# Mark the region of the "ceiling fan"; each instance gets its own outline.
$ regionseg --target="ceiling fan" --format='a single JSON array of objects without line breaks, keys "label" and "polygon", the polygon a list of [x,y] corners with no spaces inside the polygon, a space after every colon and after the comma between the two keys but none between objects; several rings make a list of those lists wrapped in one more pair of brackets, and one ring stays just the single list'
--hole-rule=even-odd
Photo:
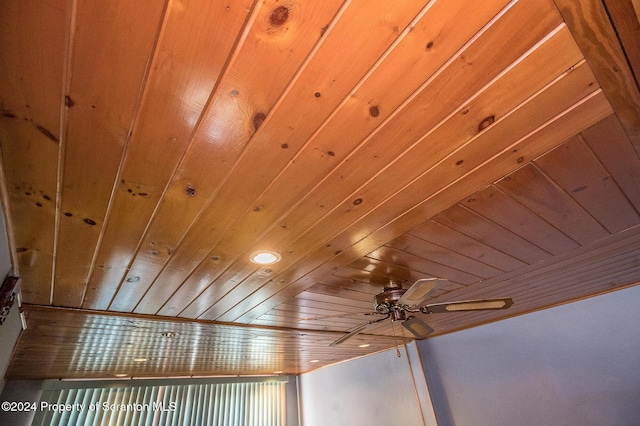
[{"label": "ceiling fan", "polygon": [[392,280],[384,287],[382,292],[374,296],[374,311],[366,315],[383,315],[384,317],[369,322],[359,326],[329,345],[334,346],[340,344],[371,326],[390,319],[394,322],[400,320],[402,325],[418,339],[423,339],[433,332],[434,330],[421,320],[410,314],[415,313],[431,314],[436,313],[508,309],[514,302],[511,298],[483,299],[430,304],[419,306],[433,290],[437,288],[438,282],[446,280],[439,278],[426,278],[418,280],[407,289],[402,288],[401,284]]}]

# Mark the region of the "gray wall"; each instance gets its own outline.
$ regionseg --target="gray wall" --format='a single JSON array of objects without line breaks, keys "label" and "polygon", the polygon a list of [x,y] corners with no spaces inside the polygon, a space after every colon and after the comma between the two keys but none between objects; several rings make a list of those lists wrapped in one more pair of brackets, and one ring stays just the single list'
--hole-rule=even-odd
[{"label": "gray wall", "polygon": [[428,339],[418,344],[439,425],[492,425],[640,425],[640,285],[631,288],[460,332]]},{"label": "gray wall", "polygon": [[[0,396],[0,402],[25,402],[36,403],[40,400],[42,393],[42,387],[45,382],[36,380],[28,381],[18,380],[20,381],[7,381]],[[36,413],[34,410],[10,411],[0,410],[0,425],[25,426],[30,426]]]},{"label": "gray wall", "polygon": [[401,357],[397,357],[395,349],[320,369],[299,376],[299,397],[301,426],[369,426],[374,425],[397,426],[410,426],[435,425],[435,419],[422,369],[419,360],[416,346],[413,344],[401,349]]}]

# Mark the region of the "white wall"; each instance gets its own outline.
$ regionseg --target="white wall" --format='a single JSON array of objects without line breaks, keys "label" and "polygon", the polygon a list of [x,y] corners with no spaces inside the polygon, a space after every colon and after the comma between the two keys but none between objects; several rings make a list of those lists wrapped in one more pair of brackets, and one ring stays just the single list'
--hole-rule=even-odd
[{"label": "white wall", "polygon": [[[0,325],[0,373],[3,380],[0,384],[0,394],[2,391],[2,387],[4,383],[4,375],[9,365],[15,345],[22,330],[22,324],[17,303],[14,303],[7,317],[2,325]],[[3,275],[0,279],[0,284],[4,277]]]},{"label": "white wall", "polygon": [[455,425],[493,426],[506,425],[640,425],[640,285],[608,294],[463,331],[422,341],[418,345],[438,420],[440,426]]},{"label": "white wall", "polygon": [[10,257],[8,240],[5,223],[4,215],[0,208],[0,274],[2,278],[8,275],[12,268]]},{"label": "white wall", "polygon": [[[18,306],[14,304],[10,311],[8,316],[5,321],[0,327],[0,379],[0,393],[4,385],[4,375],[9,364],[15,344],[22,329]],[[10,259],[8,241],[5,224],[4,217],[0,209],[0,285],[5,277],[11,273],[12,267]]]},{"label": "white wall", "polygon": [[299,376],[299,397],[301,426],[369,426],[374,425],[397,426],[412,426],[435,425],[435,418],[415,345],[400,348],[402,357],[397,357],[395,349],[320,369]]}]

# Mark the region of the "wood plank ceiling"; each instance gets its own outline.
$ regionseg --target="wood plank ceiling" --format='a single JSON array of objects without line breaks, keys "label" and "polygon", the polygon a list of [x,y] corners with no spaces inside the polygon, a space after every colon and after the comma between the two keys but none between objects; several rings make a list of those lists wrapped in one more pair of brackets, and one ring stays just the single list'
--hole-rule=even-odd
[{"label": "wood plank ceiling", "polygon": [[[434,315],[423,318],[439,335],[613,290],[640,282],[640,98],[636,76],[640,74],[638,7],[635,1],[563,0],[411,0],[395,2],[372,0],[238,0],[40,1],[5,0],[0,18],[0,146],[2,158],[2,199],[15,274],[19,274],[28,327],[17,346],[8,376],[16,378],[143,376],[298,373],[392,347],[410,338],[398,325],[380,326],[333,348],[327,344],[364,321],[381,286],[391,278],[408,284],[424,276],[447,278],[428,302],[512,296],[515,306],[503,311]],[[283,260],[266,268],[249,262],[249,254],[262,248],[279,252]]]}]

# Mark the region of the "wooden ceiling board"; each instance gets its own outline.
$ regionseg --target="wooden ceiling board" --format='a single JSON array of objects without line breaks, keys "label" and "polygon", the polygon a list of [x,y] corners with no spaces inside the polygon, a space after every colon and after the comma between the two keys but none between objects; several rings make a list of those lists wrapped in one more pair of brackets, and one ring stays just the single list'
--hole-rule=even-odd
[{"label": "wooden ceiling board", "polygon": [[307,289],[307,292],[330,295],[357,300],[365,301],[370,303],[372,299],[372,295],[369,293],[345,288],[338,286],[332,286],[320,283],[319,283]]},{"label": "wooden ceiling board", "polygon": [[[358,198],[353,197],[343,201],[345,206],[331,212],[334,215],[322,219],[325,223],[321,222],[316,224],[312,222],[318,214],[325,214],[324,209],[318,209],[316,208],[313,210],[314,214],[310,214],[304,204],[298,205],[296,210],[292,212],[293,217],[288,219],[286,230],[279,232],[284,233],[291,238],[295,237],[298,233],[304,231],[309,226],[313,224],[317,234],[320,234],[316,237],[308,235],[307,234],[303,240],[298,240],[305,244],[309,244],[306,242],[313,238],[319,238],[326,239],[327,231],[327,227],[322,225],[327,222],[331,222],[331,226],[336,226],[336,221],[334,216],[340,215],[340,220],[347,224],[349,219],[349,213],[354,215],[354,216],[362,214],[361,209],[353,208],[353,200]],[[335,194],[338,190],[337,188],[345,187],[342,185],[337,186],[338,182],[331,186],[326,179],[323,183],[323,188],[327,188],[319,193],[322,199],[321,204],[329,206],[329,193],[334,193],[330,198],[337,200],[334,202],[341,202],[340,198],[335,199]],[[357,183],[357,180],[355,176],[349,176],[348,180]],[[370,164],[372,160],[368,159],[363,159],[362,164]],[[386,140],[377,139],[379,144],[384,142],[387,146]],[[340,169],[338,169],[334,176],[338,177],[339,175]],[[370,173],[375,173],[376,169],[372,169]],[[294,253],[300,251],[293,248]],[[307,212],[306,214],[302,215],[301,212]],[[209,299],[209,293],[205,296]],[[344,195],[348,197],[348,193]],[[277,228],[274,232],[278,232]],[[213,312],[211,316],[215,315]]]},{"label": "wooden ceiling board", "polygon": [[[366,256],[357,261],[352,263],[351,266],[356,267],[359,265],[373,266],[378,268],[382,268],[389,271],[386,280],[378,286],[379,290],[375,294],[379,293],[381,288],[391,280],[395,280],[401,283],[412,283],[421,278],[425,277],[425,272],[410,269],[401,264],[385,262],[375,258]],[[462,287],[463,285],[450,280],[447,280],[440,283],[437,290],[449,290]]]},{"label": "wooden ceiling board", "polygon": [[599,162],[596,157],[581,140],[573,140],[555,149],[552,153],[546,155],[535,161],[536,166],[576,200],[586,210],[610,233],[615,233],[626,229],[638,223],[640,219],[637,212],[607,171]]},{"label": "wooden ceiling board", "polygon": [[[321,210],[312,216],[300,214],[306,210],[304,204],[300,205],[289,220],[293,225],[287,226],[288,234],[296,235],[294,229],[306,230],[308,227],[317,233],[319,238],[326,237],[327,226],[336,227],[336,219],[346,226],[351,225],[350,216],[354,219],[369,213],[368,209],[377,208],[381,198],[400,190],[418,176],[433,163],[423,161],[417,168],[414,159],[428,159],[432,162],[438,162],[433,157],[439,146],[435,141],[450,140],[443,135],[434,135],[431,139],[421,140],[419,145],[411,143],[414,137],[420,138],[423,132],[430,128],[426,126],[417,131],[413,129],[411,134],[403,135],[401,128],[393,127],[396,122],[392,120],[385,128],[392,127],[386,134],[381,134],[382,130],[357,153],[358,157],[353,157],[339,167],[332,175],[332,181],[325,181],[317,193],[310,193],[316,200],[309,200],[306,204],[325,206],[331,205],[330,200],[342,206],[336,208],[327,215]],[[406,139],[408,150],[392,165],[382,163],[383,153],[394,156],[401,144]],[[447,121],[447,129],[464,129],[465,136],[455,135],[455,141],[459,136],[464,140],[469,127],[474,128],[473,133],[478,132],[475,125]],[[436,99],[415,101],[415,116],[421,116],[424,124],[424,104],[431,105]],[[361,182],[363,186],[354,193],[344,192],[343,188],[348,191],[348,187],[339,183],[344,180],[357,184]],[[470,117],[471,122],[476,124],[474,118]],[[394,140],[393,144],[389,144],[388,140]],[[375,146],[374,152],[368,151]],[[326,216],[318,216],[318,213]]]},{"label": "wooden ceiling board", "polygon": [[[148,4],[48,3],[9,2],[0,20],[0,109],[0,187],[15,274],[21,277],[27,324],[7,375],[16,378],[105,378],[120,373],[138,377],[299,373],[393,347],[413,338],[399,323],[383,322],[333,348],[328,345],[359,325],[373,320],[373,298],[392,279],[406,287],[426,276],[449,278],[428,295],[426,303],[511,296],[515,303],[509,310],[418,315],[440,335],[640,283],[638,240],[640,221],[640,95],[633,71],[638,53],[632,37],[638,21],[628,0],[608,12],[602,0],[488,0],[412,0],[389,7],[388,2],[356,0],[221,3],[187,0]],[[248,255],[259,249],[273,249],[283,256],[279,263],[263,266],[252,263]],[[163,331],[179,331],[178,339],[162,338]]]},{"label": "wooden ceiling board", "polygon": [[[369,306],[355,312],[348,310],[346,310],[344,304],[350,302],[346,300],[341,300],[342,303],[338,304],[329,302],[323,302],[315,300],[310,300],[302,298],[294,298],[287,303],[279,305],[275,310],[288,309],[299,312],[304,315],[305,318],[311,318],[316,316],[331,315],[340,315],[356,313],[369,312],[372,306],[372,302]],[[309,311],[309,315],[305,313]]]},{"label": "wooden ceiling board", "polygon": [[625,195],[634,206],[636,211],[640,211],[640,192],[636,189],[640,187],[640,162],[620,123],[615,117],[612,116],[602,121],[600,125],[591,127],[582,132],[581,136],[615,180],[617,184],[623,191]]},{"label": "wooden ceiling board", "polygon": [[[610,107],[601,92],[596,92],[567,112],[547,123],[534,134],[530,134],[489,161],[493,164],[510,169],[521,163],[524,155],[534,158],[545,152],[545,147],[551,148],[574,133],[595,123],[611,113]],[[344,250],[326,254],[327,258],[332,259],[332,263],[344,263],[352,261],[383,244],[390,239],[397,237],[402,231],[410,229],[441,210],[435,201],[451,205],[456,196],[449,191],[441,191],[434,198],[426,200],[361,240]],[[254,309],[256,313],[274,306],[310,285],[325,273],[329,273],[332,265],[324,265],[314,270],[318,265],[312,264],[309,268],[314,271],[302,277],[295,277],[296,281],[270,301],[264,303]],[[470,194],[494,180],[495,176],[489,173],[485,167],[471,171],[473,172],[458,181]],[[435,212],[424,211],[433,204]]]},{"label": "wooden ceiling board", "polygon": [[306,300],[313,301],[328,303],[336,305],[343,305],[342,309],[346,308],[351,309],[355,308],[360,311],[370,309],[372,305],[371,301],[369,300],[348,299],[343,297],[305,291],[305,292],[300,294],[298,297]]},{"label": "wooden ceiling board", "polygon": [[[40,284],[24,286],[24,297],[37,303],[50,304],[53,284],[53,254],[55,250],[55,233],[59,144],[61,134],[60,111],[63,100],[60,95],[65,77],[64,69],[68,55],[68,33],[59,30],[67,27],[70,11],[61,3],[52,1],[41,4],[36,8],[25,8],[18,0],[3,4],[4,11],[0,17],[0,42],[2,46],[0,59],[2,74],[0,105],[2,112],[2,125],[0,129],[4,179],[3,204],[13,239],[12,257],[13,265],[26,282]],[[23,83],[38,82],[37,86]]]},{"label": "wooden ceiling board", "polygon": [[432,219],[423,223],[408,231],[407,235],[411,235],[433,243],[470,258],[475,259],[503,272],[510,271],[526,265],[526,263],[496,249],[443,224]]},{"label": "wooden ceiling board", "polygon": [[[113,194],[110,204],[109,219],[96,256],[95,267],[89,281],[83,308],[107,309],[131,262],[138,249],[139,241],[180,160],[184,155],[196,126],[207,105],[209,93],[215,88],[225,68],[238,36],[244,25],[251,3],[246,0],[231,7],[225,4],[194,0],[187,3],[170,3],[158,39],[135,125],[120,170],[113,183]],[[157,256],[166,256],[168,247],[153,250]],[[211,19],[220,20],[225,25],[210,25]],[[218,47],[210,54],[201,54],[210,51],[210,46]]]},{"label": "wooden ceiling board", "polygon": [[[415,194],[420,192],[425,188],[440,188],[440,185],[447,185],[451,179],[455,179],[462,173],[476,171],[467,165],[460,167],[459,159],[451,160],[452,154],[447,161],[440,163],[391,197],[384,200],[384,204],[376,206],[374,210],[370,211],[360,221],[355,221],[343,232],[329,242],[325,242],[318,251],[322,259],[332,258],[336,252],[340,254],[346,253],[345,248],[349,250],[368,245],[379,246],[380,242],[375,232],[369,233],[371,229],[379,229],[381,222],[388,223],[384,226],[396,235],[385,235],[385,239],[396,237],[399,233],[397,229],[407,230],[418,223],[406,222],[407,213],[419,212],[420,217],[412,220],[421,221],[427,219],[421,211],[417,209]],[[517,137],[517,129],[508,126],[502,126],[499,120],[495,125],[488,128],[474,139],[474,144],[464,146],[473,152],[467,164],[484,164],[483,158],[491,160],[491,150],[496,148],[484,146],[497,140],[502,141]],[[353,201],[342,203],[346,205],[340,218],[347,217],[355,209],[347,206],[353,206]],[[607,115],[608,109],[604,104],[602,109],[590,106],[591,113],[601,114],[601,118]],[[236,318],[235,313],[242,309],[242,305],[236,305],[232,314],[226,318]],[[482,180],[474,179],[474,189],[483,184]],[[397,219],[407,224],[400,226],[394,224]],[[455,198],[460,199],[457,187],[451,190],[456,192]],[[417,206],[433,200],[428,197]],[[464,153],[458,152],[456,158],[465,157]],[[325,234],[321,231],[326,227],[318,227],[318,233]],[[521,123],[518,129],[526,128],[525,123]],[[494,180],[496,176],[491,176],[485,183]],[[257,297],[262,297],[263,292],[256,292]],[[211,316],[216,315],[217,311],[206,314]],[[511,147],[504,151],[513,152]],[[438,203],[432,203],[437,209]],[[356,208],[361,206],[356,201]],[[521,119],[525,119],[524,112]],[[352,241],[358,241],[355,245]]]},{"label": "wooden ceiling board", "polygon": [[[125,374],[130,377],[237,375],[240,370],[245,374],[255,375],[274,374],[277,370],[289,375],[340,361],[328,345],[341,334],[333,332],[280,330],[261,327],[238,327],[227,325],[176,321],[169,318],[135,317],[74,310],[36,307],[27,307],[27,320],[30,325],[25,334],[31,343],[20,346],[14,356],[11,378],[18,379],[36,376],[48,379],[65,378],[102,378],[106,372],[112,377],[117,374]],[[360,348],[355,344],[345,348],[354,358],[394,346],[396,341],[402,342],[403,338],[377,337],[378,341],[386,344],[370,343],[370,347]],[[166,332],[178,333],[172,339],[161,335]],[[147,358],[142,362],[135,359]],[[361,337],[355,340],[362,343]]]},{"label": "wooden ceiling board", "polygon": [[57,306],[81,307],[86,289],[87,278],[91,271],[95,248],[100,237],[115,181],[138,108],[148,64],[156,42],[156,34],[165,10],[162,3],[150,1],[130,3],[122,1],[114,4],[98,3],[79,3],[74,8],[74,19],[82,24],[76,27],[70,47],[69,62],[66,66],[65,105],[62,115],[64,129],[62,167],[60,179],[59,208],[56,246],[67,247],[63,256],[55,256],[53,304]]},{"label": "wooden ceiling board", "polygon": [[435,217],[436,221],[457,230],[501,251],[508,253],[527,264],[532,264],[551,256],[552,255],[517,234],[506,229],[494,222],[477,214],[461,205],[456,205]]},{"label": "wooden ceiling board", "polygon": [[274,315],[266,314],[261,316],[259,320],[256,320],[253,324],[259,325],[278,326],[289,326],[293,323],[297,322],[302,327],[306,329],[319,330],[327,330],[340,331],[349,330],[357,327],[372,320],[372,318],[363,314],[357,314],[346,317],[328,318],[319,318],[303,319]]},{"label": "wooden ceiling board", "polygon": [[410,253],[399,250],[389,247],[383,247],[368,254],[369,258],[376,259],[389,264],[397,265],[409,270],[416,271],[425,276],[446,278],[450,283],[465,285],[471,284],[480,280],[479,276],[473,275],[433,260],[428,257],[417,256]]},{"label": "wooden ceiling board", "polygon": [[[293,78],[320,36],[320,28],[331,19],[340,4],[336,2],[324,4],[320,9],[311,3],[292,10],[287,29],[270,23],[270,15],[277,6],[277,1],[262,6],[246,35],[243,39],[216,88],[204,117],[197,130],[167,189],[167,194],[154,215],[124,280],[112,302],[111,309],[132,311],[151,287],[149,300],[166,300],[175,289],[164,282],[176,282],[171,275],[166,279],[163,274],[170,274],[173,262],[167,263],[172,252],[183,244],[184,234],[195,226],[194,236],[214,240],[213,236],[200,237],[202,227],[194,224],[210,209],[212,217],[216,218],[215,204],[211,204],[212,197],[217,193],[234,166],[234,162],[243,155],[243,151],[289,82]],[[140,277],[134,284],[126,281],[132,277]],[[219,253],[217,257],[227,259],[226,255]],[[222,261],[217,261],[214,267],[219,268]],[[181,267],[176,273],[186,274]],[[185,198],[185,191],[191,191],[189,196]],[[197,242],[203,247],[202,239]],[[155,306],[156,312],[162,306]],[[156,292],[164,292],[156,297]]]},{"label": "wooden ceiling board", "polygon": [[[150,289],[134,310],[139,313],[156,313],[163,303],[189,274],[200,275],[200,270],[192,271],[172,267],[176,262],[183,263],[186,257],[202,262],[209,255],[227,259],[226,252],[210,252],[211,248],[227,231],[245,211],[262,207],[251,205],[253,201],[292,159],[298,150],[307,148],[304,143],[350,90],[362,77],[379,56],[385,51],[397,36],[398,28],[404,28],[409,22],[408,17],[419,11],[420,2],[407,2],[387,15],[381,15],[377,7],[370,4],[363,10],[352,5],[345,10],[335,26],[328,29],[321,44],[278,101],[278,106],[265,120],[242,154],[242,160],[233,167],[215,197],[215,202],[198,220],[205,225],[194,228],[184,237],[180,247],[156,280],[158,285]],[[358,55],[360,61],[347,63],[334,54],[338,49],[346,56]],[[356,36],[362,44],[353,43],[341,48],[343,38]],[[335,79],[327,76],[326,69],[337,74]],[[223,285],[231,281],[231,277],[226,276]],[[274,137],[278,139],[278,146],[271,141]],[[370,23],[382,20],[379,26]],[[351,53],[344,49],[358,49]],[[260,166],[269,163],[268,169]],[[317,77],[325,75],[321,81]],[[231,258],[238,254],[232,253]]]},{"label": "wooden ceiling board", "polygon": [[[450,19],[456,19],[459,14],[467,16],[470,12],[464,2],[453,2],[446,4],[430,3],[416,19],[398,38],[381,59],[357,85],[353,90],[311,136],[308,144],[282,172],[275,182],[271,185],[256,199],[254,204],[261,207],[259,215],[248,212],[234,225],[229,234],[239,233],[245,234],[247,229],[259,229],[259,222],[272,223],[271,228],[286,226],[288,235],[297,236],[296,229],[302,232],[319,218],[316,213],[310,217],[297,212],[306,212],[309,204],[306,199],[312,190],[316,199],[321,198],[327,209],[341,200],[335,196],[335,183],[348,177],[344,173],[354,168],[347,166],[343,172],[341,165],[361,162],[360,153],[370,145],[371,132],[375,132],[401,110],[405,108],[407,102],[426,87],[431,87],[430,80],[440,73],[445,62],[493,15],[506,3],[493,1],[475,17],[464,30],[452,32],[454,27]],[[325,191],[315,195],[320,186],[329,190],[330,199],[325,197]],[[382,84],[386,88],[382,93],[378,89]],[[267,242],[276,243],[268,235]],[[296,210],[291,212],[291,205],[296,206]],[[402,80],[396,77],[402,73]],[[424,39],[430,40],[425,46]],[[344,128],[350,128],[346,134]]]},{"label": "wooden ceiling board", "polygon": [[454,267],[458,266],[460,270],[466,271],[472,275],[484,279],[499,275],[502,271],[496,269],[476,260],[428,242],[406,234],[391,241],[387,246],[394,248],[403,252],[433,260],[437,263]]},{"label": "wooden ceiling board", "polygon": [[[560,188],[558,184],[543,173],[533,163],[524,167],[513,174],[497,183],[498,187],[509,194],[521,203],[561,230],[573,239],[581,244],[586,244],[609,235],[608,231],[583,208],[568,194]],[[523,191],[521,185],[526,185],[528,191]]]},{"label": "wooden ceiling board", "polygon": [[550,254],[555,255],[578,246],[578,244],[556,228],[494,186],[490,186],[460,204],[485,218],[490,217],[493,222],[519,236]]},{"label": "wooden ceiling board", "polygon": [[[588,245],[567,252],[555,257],[504,275],[498,279],[487,280],[479,286],[464,288],[446,295],[447,298],[478,298],[482,296],[495,297],[505,292],[517,292],[521,290],[538,296],[546,294],[557,298],[557,292],[564,293],[563,297],[567,298],[576,291],[584,291],[583,297],[587,297],[590,290],[581,289],[583,279],[591,280],[592,284],[600,287],[600,292],[610,291],[617,287],[636,283],[638,279],[633,279],[637,265],[638,251],[636,246],[640,229],[636,226],[625,231]],[[521,297],[521,306],[525,303],[534,304],[541,303],[535,298]],[[575,284],[576,288],[562,286],[568,280]],[[568,298],[555,302],[560,303],[566,302]],[[522,306],[516,309],[527,309]]]},{"label": "wooden ceiling board", "polygon": [[[270,233],[277,235],[274,237],[266,236],[264,242],[259,240],[262,245],[273,247],[277,241],[276,238],[281,240],[283,235],[286,239],[278,244],[286,245],[292,240],[297,239],[300,233],[307,231],[308,227],[312,226],[320,232],[320,238],[326,239],[327,230],[322,223],[317,224],[316,221],[321,220],[327,211],[331,211],[330,207],[333,202],[338,203],[342,201],[340,198],[336,198],[336,194],[339,196],[347,196],[336,190],[344,185],[336,186],[340,183],[326,178],[323,181],[317,197],[323,199],[320,203],[326,207],[317,208],[317,201],[312,200],[306,203],[305,200],[298,204],[288,217],[278,222],[272,227],[273,231]],[[218,280],[223,287],[240,281],[248,274],[241,271],[246,267],[241,263],[237,267],[225,272]],[[257,204],[253,209],[258,211],[251,211],[249,215],[257,216],[270,215],[270,211],[274,208],[263,204]],[[245,229],[236,229],[230,234],[230,239],[229,244],[238,244],[238,238],[234,236],[239,234],[244,235],[248,231]],[[301,160],[297,157],[295,163],[290,166],[303,171],[308,171],[310,167],[306,165],[302,162],[303,166],[298,166]],[[215,296],[210,292],[204,292],[202,297],[208,302]],[[288,193],[296,188],[289,189],[290,185],[288,186],[280,187],[279,193]],[[342,172],[338,166],[331,176],[335,176],[339,180],[343,179],[338,177]],[[203,312],[192,312],[193,305],[185,316],[197,316]],[[385,149],[388,150],[388,146],[387,139],[378,138],[378,144],[384,143]],[[317,148],[313,148],[312,146],[308,148],[312,152],[328,151]],[[306,244],[312,237],[307,235],[302,242]],[[347,178],[355,184],[357,181],[353,175]],[[340,157],[341,153],[335,154],[332,156],[327,153],[327,157]],[[217,288],[214,293],[225,295],[225,291],[220,292]],[[363,164],[370,164],[369,159],[363,159]],[[341,114],[332,117],[332,120],[337,119],[343,115]],[[293,248],[287,251],[299,252],[301,250]],[[347,142],[344,138],[345,134],[341,143],[341,147]],[[292,180],[285,180],[283,184],[287,185]],[[225,250],[221,250],[222,254],[219,256],[224,258]],[[357,162],[352,156],[348,160]],[[237,251],[234,255],[242,254],[242,251]],[[297,177],[294,182],[300,181],[301,177]],[[317,141],[319,136],[315,136],[313,140]],[[370,173],[375,173],[376,169],[372,169]],[[325,221],[334,221],[331,217]],[[188,289],[191,283],[185,283]],[[350,206],[352,200],[346,201]],[[458,91],[463,89],[455,87]],[[372,142],[368,141],[367,146]],[[315,195],[315,190],[311,195]],[[211,317],[216,314],[211,313]],[[233,296],[229,299],[235,299]],[[334,152],[338,152],[337,148]],[[200,276],[199,272],[196,276]],[[355,139],[356,143],[359,140]],[[278,216],[273,216],[277,219]],[[281,223],[284,223],[284,228]],[[219,251],[214,252],[219,254]],[[358,152],[362,151],[360,148]],[[332,202],[329,200],[336,200]],[[419,113],[422,108],[420,107]],[[233,288],[228,289],[233,290]]]},{"label": "wooden ceiling board", "polygon": [[370,294],[372,296],[380,292],[381,287],[388,282],[389,278],[387,277],[380,276],[378,281],[372,277],[372,275],[366,271],[361,271],[363,276],[358,276],[356,271],[352,268],[346,267],[339,271],[335,271],[334,274],[323,279],[322,284],[334,286],[341,288],[350,289]]},{"label": "wooden ceiling board", "polygon": [[[309,188],[310,193],[301,192],[297,198],[301,198],[299,205],[282,220],[286,225],[284,244],[289,244],[298,238],[299,234],[312,227],[318,228],[318,221],[332,219],[323,219],[334,207],[345,202],[345,209],[360,214],[351,205],[357,194],[348,194],[352,187],[360,184],[365,185],[380,172],[389,166],[382,161],[382,152],[391,157],[403,154],[404,149],[411,148],[414,141],[440,119],[450,112],[448,105],[440,104],[434,96],[453,97],[459,96],[463,98],[473,93],[468,83],[459,85],[454,82],[465,83],[455,79],[455,74],[465,71],[465,66],[455,61],[445,65],[437,74],[426,81],[424,85],[385,121],[385,113],[378,111],[375,118],[379,120],[379,126],[370,128],[373,133],[361,141],[359,135],[353,135],[353,130],[344,135],[345,122],[341,124],[326,137],[327,126],[332,126],[335,120],[341,119],[344,115],[341,111],[326,124],[314,138],[315,141],[320,137],[330,140],[341,139],[341,151],[349,153],[349,141],[359,143],[345,160],[337,164],[328,176],[324,176],[317,186]],[[488,58],[485,63],[474,63],[473,76],[491,75],[494,71],[487,67],[492,65],[499,67]],[[406,116],[422,118],[421,127],[411,129],[411,133],[406,134]],[[462,51],[461,56],[470,50],[479,50],[478,46],[484,38],[480,37]],[[295,168],[307,169],[309,165],[298,166],[300,159],[296,158]],[[338,159],[345,154],[336,150],[332,157]],[[346,180],[354,184],[347,186],[340,184]],[[478,88],[483,82],[473,81]],[[433,105],[428,112],[424,105]],[[283,191],[288,186],[280,186],[278,190]],[[394,110],[396,105],[391,105],[389,110]],[[402,177],[410,182],[411,177]],[[357,97],[363,96],[359,91]],[[384,104],[375,108],[381,109]],[[395,90],[393,86],[387,90]],[[320,151],[328,151],[316,148]]]},{"label": "wooden ceiling board", "polygon": [[[340,311],[340,309],[330,304],[326,304],[323,306],[314,303],[314,307],[307,307],[302,304],[297,304],[294,302],[287,304],[281,304],[275,309],[269,312],[268,314],[281,315],[290,315],[303,320],[307,320],[311,318],[333,318],[338,319],[346,315],[351,315]],[[357,313],[370,312],[369,308]],[[373,299],[373,295],[371,295],[371,299]]]}]

